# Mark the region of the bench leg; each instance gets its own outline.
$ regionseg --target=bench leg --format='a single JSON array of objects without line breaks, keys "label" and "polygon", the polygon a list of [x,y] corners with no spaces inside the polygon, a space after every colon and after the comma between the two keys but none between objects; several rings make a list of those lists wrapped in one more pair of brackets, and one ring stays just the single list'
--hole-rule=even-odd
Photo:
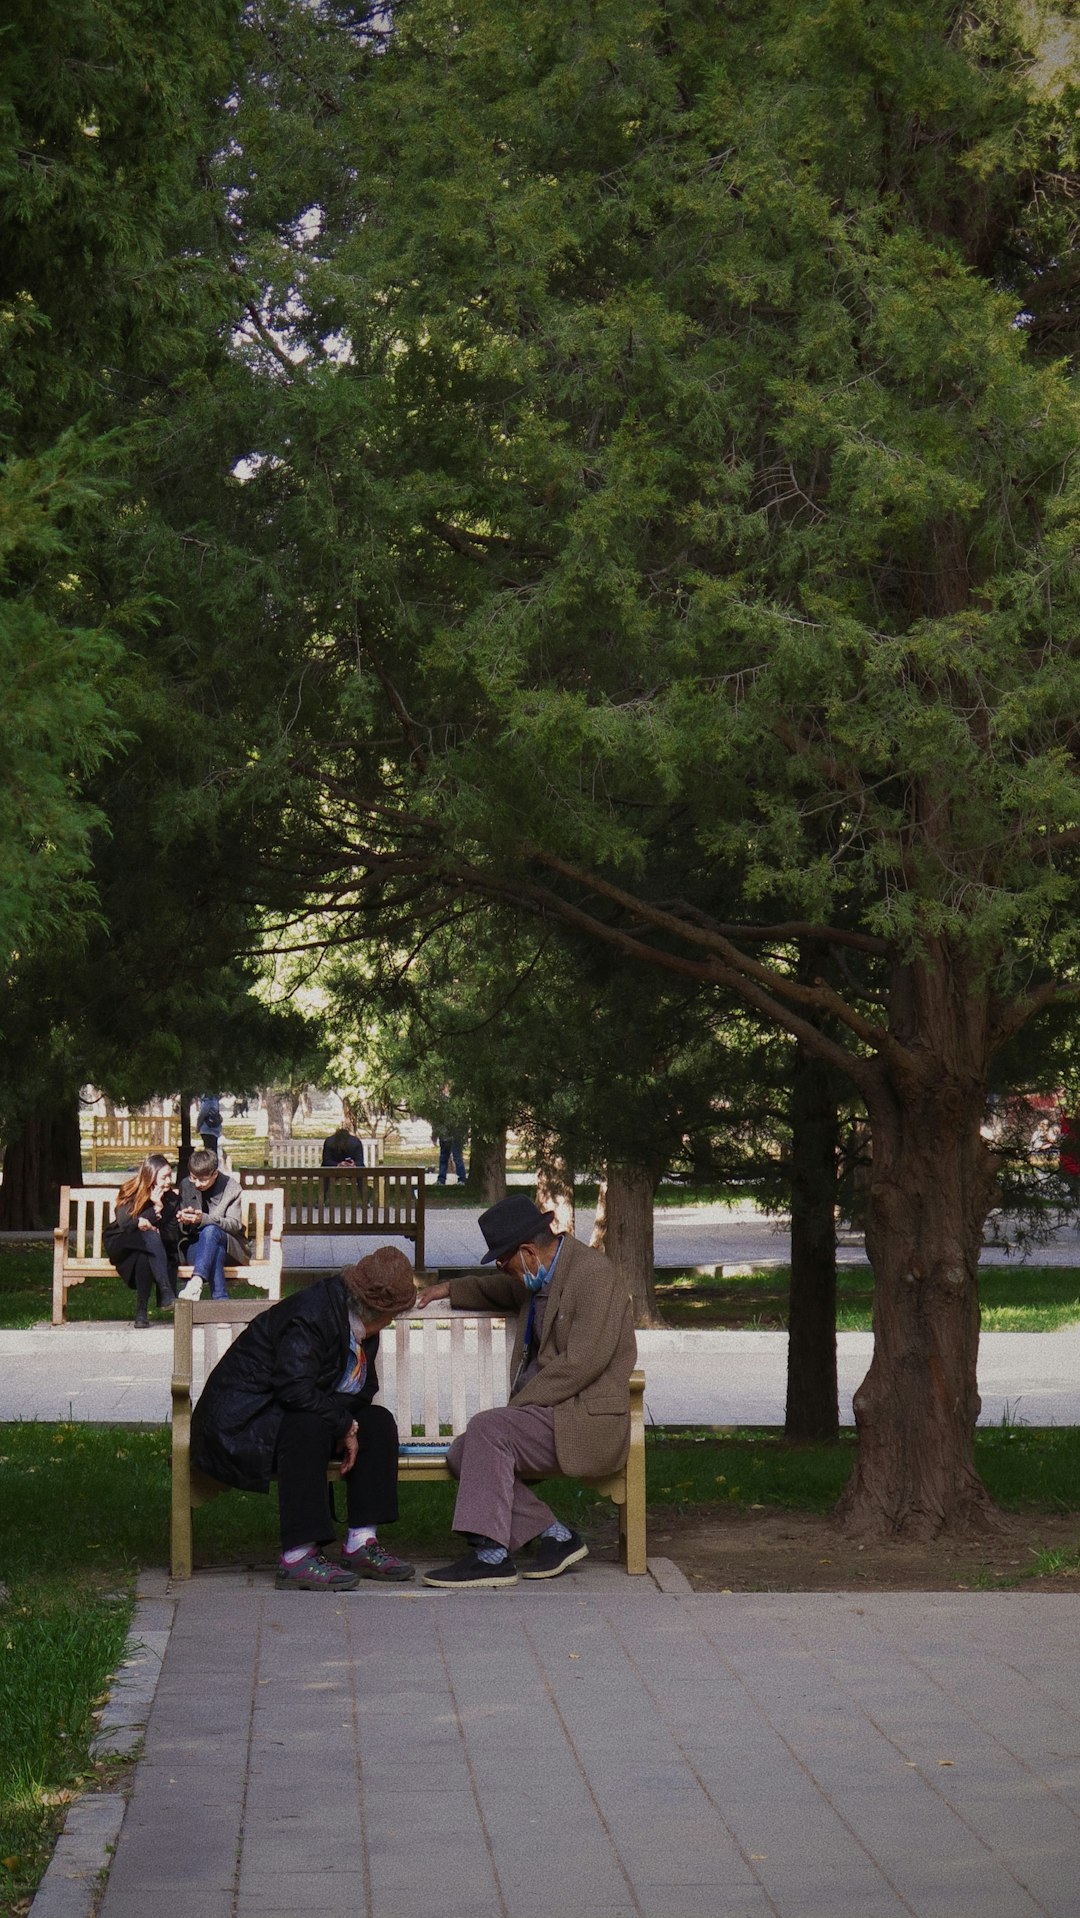
[{"label": "bench leg", "polygon": [[193,1528],[188,1475],[178,1470],[174,1458],[172,1486],[170,1561],[171,1576],[176,1579],[188,1579],[192,1576],[193,1556]]},{"label": "bench leg", "polygon": [[66,1312],[66,1302],[65,1265],[68,1242],[68,1236],[66,1225],[62,1231],[58,1228],[54,1234],[54,1251],[52,1297],[52,1325],[58,1326],[64,1323]]},{"label": "bench leg", "polygon": [[620,1548],[628,1574],[644,1574],[647,1570],[645,1462],[644,1447],[631,1445],[626,1465],[626,1502],[620,1509]]}]

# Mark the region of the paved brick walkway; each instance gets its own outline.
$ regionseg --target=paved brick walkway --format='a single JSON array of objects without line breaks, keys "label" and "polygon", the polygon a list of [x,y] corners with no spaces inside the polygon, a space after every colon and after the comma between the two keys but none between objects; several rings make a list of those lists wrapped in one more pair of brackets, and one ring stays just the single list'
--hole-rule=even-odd
[{"label": "paved brick walkway", "polygon": [[176,1619],[99,1918],[575,1918],[1077,1918],[1080,1913],[1080,1597],[1064,1595],[691,1595],[592,1562],[557,1584],[475,1595],[364,1588],[343,1597],[274,1592],[270,1575],[204,1575],[170,1592]]}]

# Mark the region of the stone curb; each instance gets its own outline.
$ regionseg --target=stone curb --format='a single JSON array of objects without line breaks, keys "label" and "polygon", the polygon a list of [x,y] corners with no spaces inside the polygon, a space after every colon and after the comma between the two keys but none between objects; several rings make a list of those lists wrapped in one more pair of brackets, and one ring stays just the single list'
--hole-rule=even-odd
[{"label": "stone curb", "polygon": [[[118,1669],[89,1752],[94,1759],[132,1756],[146,1729],[175,1612],[175,1602],[167,1598],[167,1572],[144,1571],[137,1587],[136,1604],[122,1663]],[[30,1907],[28,1918],[91,1918],[123,1821],[127,1801],[121,1793],[90,1793],[75,1802],[68,1811],[50,1861]]]}]

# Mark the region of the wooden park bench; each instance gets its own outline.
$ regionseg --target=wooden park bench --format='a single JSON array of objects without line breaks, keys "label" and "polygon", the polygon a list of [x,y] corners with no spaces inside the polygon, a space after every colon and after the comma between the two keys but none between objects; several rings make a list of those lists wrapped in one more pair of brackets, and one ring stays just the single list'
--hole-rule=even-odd
[{"label": "wooden park bench", "polygon": [[[380,1384],[378,1402],[389,1405],[397,1422],[400,1442],[399,1477],[405,1481],[450,1481],[445,1455],[452,1437],[461,1432],[474,1411],[506,1403],[514,1326],[499,1315],[454,1313],[448,1318],[441,1302],[410,1318],[401,1318],[382,1339],[378,1361]],[[233,1338],[268,1306],[262,1301],[180,1301],[175,1312],[172,1390],[172,1488],[171,1567],[174,1578],[190,1578],[193,1564],[193,1510],[229,1489],[192,1465],[190,1453],[191,1414],[198,1388]],[[635,1369],[630,1382],[631,1442],[625,1467],[606,1477],[581,1481],[614,1501],[618,1509],[620,1554],[628,1573],[643,1574],[647,1569],[644,1416],[644,1373]],[[327,1474],[332,1480],[340,1476],[335,1463]],[[197,1336],[200,1344],[198,1376],[195,1368]]]},{"label": "wooden park bench", "polygon": [[422,1167],[298,1168],[276,1165],[265,1170],[243,1169],[237,1173],[244,1187],[279,1186],[284,1189],[284,1235],[300,1234],[357,1237],[404,1238],[413,1242],[416,1272],[424,1270],[425,1246],[425,1173]]},{"label": "wooden park bench", "polygon": [[[59,1221],[54,1234],[52,1324],[59,1325],[65,1322],[68,1290],[93,1276],[116,1276],[115,1269],[104,1250],[103,1237],[105,1226],[113,1216],[119,1188],[99,1186],[87,1188],[62,1186],[60,1194]],[[225,1277],[265,1289],[270,1303],[281,1297],[284,1194],[280,1187],[258,1187],[244,1193],[246,1232],[252,1255],[247,1265],[226,1265]],[[193,1276],[191,1265],[179,1266],[181,1281]]]},{"label": "wooden park bench", "polygon": [[[233,1148],[233,1161],[236,1166],[244,1165],[256,1169],[268,1166],[290,1170],[301,1168],[314,1168],[321,1165],[323,1142],[317,1139],[294,1138],[286,1140],[270,1140],[255,1138],[250,1140],[238,1140]],[[361,1138],[367,1167],[378,1165],[382,1157],[382,1144],[377,1138],[358,1134]]]},{"label": "wooden park bench", "polygon": [[94,1117],[92,1121],[91,1142],[91,1170],[97,1171],[99,1155],[103,1153],[122,1153],[133,1159],[141,1159],[151,1152],[175,1152],[179,1138],[179,1120],[173,1115],[137,1115],[128,1117]]}]

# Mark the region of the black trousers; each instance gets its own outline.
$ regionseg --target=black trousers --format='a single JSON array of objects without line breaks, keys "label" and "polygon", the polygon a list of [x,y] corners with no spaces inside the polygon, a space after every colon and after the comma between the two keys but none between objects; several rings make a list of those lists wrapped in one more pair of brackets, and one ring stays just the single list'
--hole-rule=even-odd
[{"label": "black trousers", "polygon": [[136,1298],[136,1316],[145,1318],[152,1293],[156,1286],[158,1304],[166,1304],[175,1298],[176,1265],[170,1263],[166,1246],[158,1233],[150,1232],[141,1235],[145,1242],[136,1255],[134,1286]]},{"label": "black trousers", "polygon": [[[314,1540],[322,1544],[334,1536],[326,1470],[335,1452],[335,1442],[326,1422],[316,1414],[285,1412],[275,1450],[274,1469],[277,1475],[282,1550],[289,1550]],[[354,1396],[340,1395],[339,1404],[357,1421],[359,1448],[356,1464],[343,1481],[350,1527],[394,1522],[398,1516],[397,1476],[398,1442],[396,1420],[386,1407],[360,1402]]]}]

